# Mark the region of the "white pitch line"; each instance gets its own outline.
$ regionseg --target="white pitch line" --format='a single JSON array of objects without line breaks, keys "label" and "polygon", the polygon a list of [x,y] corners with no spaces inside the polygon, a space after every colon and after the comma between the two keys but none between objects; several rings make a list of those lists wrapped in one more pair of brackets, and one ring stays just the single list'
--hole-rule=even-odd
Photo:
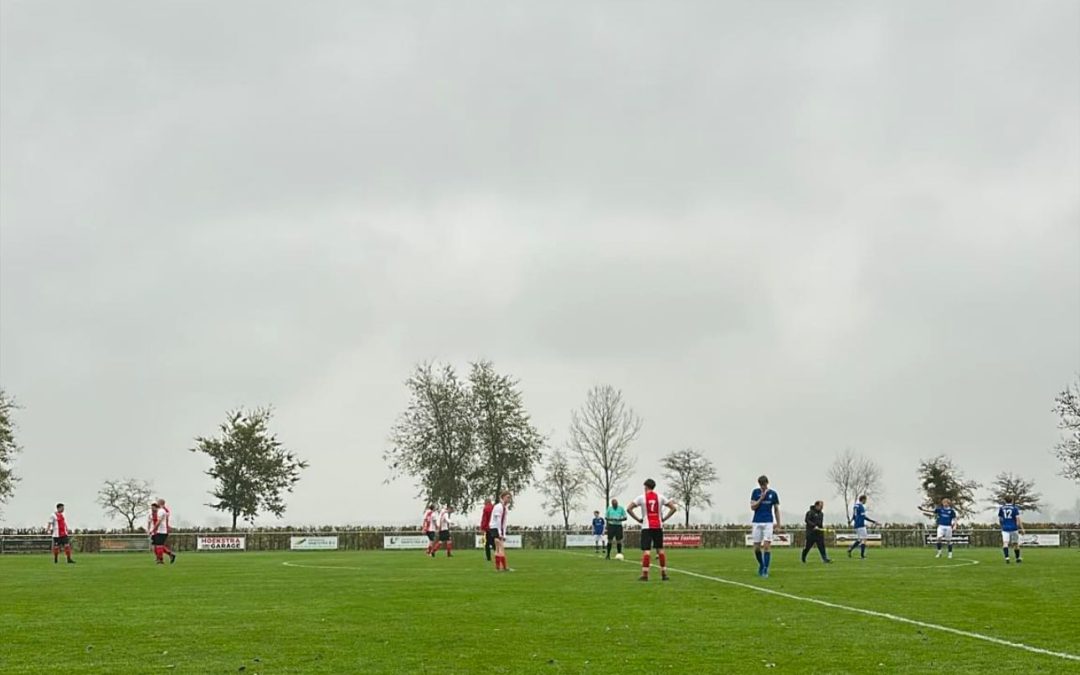
[{"label": "white pitch line", "polygon": [[668,567],[669,571],[678,572],[683,574],[751,590],[788,599],[885,619],[970,638],[1017,649],[1073,661],[1080,661],[1080,655],[1054,651],[941,625],[916,620],[888,613],[848,606],[808,597],[800,596],[755,585],[703,574],[691,571]]}]

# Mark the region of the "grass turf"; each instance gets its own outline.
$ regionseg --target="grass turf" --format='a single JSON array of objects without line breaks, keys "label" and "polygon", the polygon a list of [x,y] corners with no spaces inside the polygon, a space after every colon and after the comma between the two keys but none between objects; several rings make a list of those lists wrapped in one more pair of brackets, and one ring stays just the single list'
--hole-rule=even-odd
[{"label": "grass turf", "polygon": [[[155,566],[148,554],[81,555],[76,565],[53,564],[49,556],[0,556],[0,672],[188,672],[195,673],[366,672],[712,672],[1000,672],[1080,672],[1080,662],[759,592],[673,571],[671,582],[638,583],[638,552],[629,550],[626,563],[600,560],[587,551],[509,551],[512,573],[494,573],[479,551],[464,550],[432,560],[417,552],[187,553],[172,566]],[[1023,566],[1004,565],[999,549],[959,550],[955,560],[934,560],[931,550],[875,549],[864,562],[834,550],[835,564],[799,563],[797,550],[775,552],[771,579],[758,579],[750,550],[669,550],[672,570],[685,570],[852,607],[874,610],[1058,652],[1080,655],[1080,553],[1074,550],[1027,550]]]}]

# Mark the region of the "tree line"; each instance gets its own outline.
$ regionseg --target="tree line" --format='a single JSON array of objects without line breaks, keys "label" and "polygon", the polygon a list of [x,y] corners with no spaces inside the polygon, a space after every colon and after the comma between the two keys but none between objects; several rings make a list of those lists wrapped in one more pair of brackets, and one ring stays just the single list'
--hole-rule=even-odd
[{"label": "tree line", "polygon": [[[414,480],[419,498],[463,511],[506,490],[517,493],[534,484],[536,470],[543,471],[539,485],[547,515],[561,517],[566,527],[590,492],[607,503],[626,486],[638,463],[630,448],[639,436],[644,422],[611,384],[591,387],[582,405],[571,411],[566,442],[558,448],[536,428],[528,414],[518,380],[496,370],[493,363],[481,360],[471,364],[465,380],[449,365],[418,364],[406,382],[410,403],[391,428],[389,449],[383,455],[390,471],[388,482],[405,476]],[[196,437],[190,451],[207,456],[212,465],[205,472],[214,482],[208,506],[231,515],[233,529],[241,518],[250,523],[261,513],[283,516],[287,498],[309,464],[283,445],[271,428],[271,408],[229,410],[215,435]],[[659,466],[669,494],[683,506],[686,525],[692,510],[712,505],[710,487],[719,480],[714,463],[700,450],[688,448],[665,454]],[[949,498],[962,518],[979,511],[978,482],[968,479],[950,457],[940,455],[920,461],[916,472],[925,508]],[[1061,435],[1052,451],[1062,464],[1061,475],[1080,484],[1080,378],[1054,397],[1053,408]],[[860,495],[881,496],[882,470],[873,460],[846,449],[827,470],[826,479],[848,506]],[[148,481],[128,478],[104,481],[97,500],[107,514],[125,521],[130,529],[145,515],[153,486]],[[19,479],[14,470],[15,459],[22,450],[16,439],[16,401],[0,388],[0,507],[12,497]],[[988,486],[987,505],[1011,499],[1024,510],[1038,510],[1041,500],[1031,480],[1003,471]]]}]

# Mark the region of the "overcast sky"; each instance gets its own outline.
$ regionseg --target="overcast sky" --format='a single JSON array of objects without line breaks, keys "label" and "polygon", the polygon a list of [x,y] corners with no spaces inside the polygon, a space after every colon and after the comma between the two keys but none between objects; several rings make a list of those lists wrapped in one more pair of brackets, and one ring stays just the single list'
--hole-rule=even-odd
[{"label": "overcast sky", "polygon": [[[65,501],[75,527],[106,524],[93,498],[103,479],[131,476],[151,480],[185,524],[225,524],[228,518],[207,508],[207,460],[188,451],[196,435],[212,434],[231,407],[273,405],[279,438],[312,464],[288,502],[288,523],[414,523],[422,511],[410,481],[384,484],[388,430],[407,402],[403,381],[417,361],[490,360],[520,379],[527,407],[554,447],[565,443],[570,412],[594,383],[616,385],[645,422],[628,499],[671,449],[702,449],[721,469],[710,520],[743,522],[756,475],[769,474],[787,512],[798,515],[817,497],[841,514],[823,473],[837,452],[849,447],[876,459],[885,469],[886,488],[870,512],[915,519],[917,461],[944,452],[982,483],[1006,469],[1035,479],[1054,511],[1077,510],[1080,488],[1058,476],[1052,397],[1080,372],[1080,5],[1074,2],[738,2],[666,3],[48,2],[5,0],[0,5],[0,385],[18,400],[19,485],[2,518],[6,526],[44,525],[55,501]],[[532,489],[517,498],[516,522],[548,522]]]}]

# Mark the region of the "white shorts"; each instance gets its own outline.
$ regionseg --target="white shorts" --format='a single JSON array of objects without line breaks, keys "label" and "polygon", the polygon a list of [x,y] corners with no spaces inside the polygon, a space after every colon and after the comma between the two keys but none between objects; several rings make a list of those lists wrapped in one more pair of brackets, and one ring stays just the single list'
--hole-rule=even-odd
[{"label": "white shorts", "polygon": [[1003,547],[1006,547],[1010,545],[1019,545],[1019,531],[1006,531],[1002,530],[1002,537]]},{"label": "white shorts", "polygon": [[860,527],[855,529],[855,535],[857,539],[861,542],[868,540],[868,531],[866,527]]},{"label": "white shorts", "polygon": [[774,525],[773,523],[752,523],[752,543],[759,544],[763,542],[772,542]]},{"label": "white shorts", "polygon": [[953,533],[953,528],[950,526],[939,525],[937,529],[937,539],[951,540]]},{"label": "white shorts", "polygon": [[594,543],[597,545],[602,545],[605,543],[604,539],[605,539],[604,535],[594,535]]}]

